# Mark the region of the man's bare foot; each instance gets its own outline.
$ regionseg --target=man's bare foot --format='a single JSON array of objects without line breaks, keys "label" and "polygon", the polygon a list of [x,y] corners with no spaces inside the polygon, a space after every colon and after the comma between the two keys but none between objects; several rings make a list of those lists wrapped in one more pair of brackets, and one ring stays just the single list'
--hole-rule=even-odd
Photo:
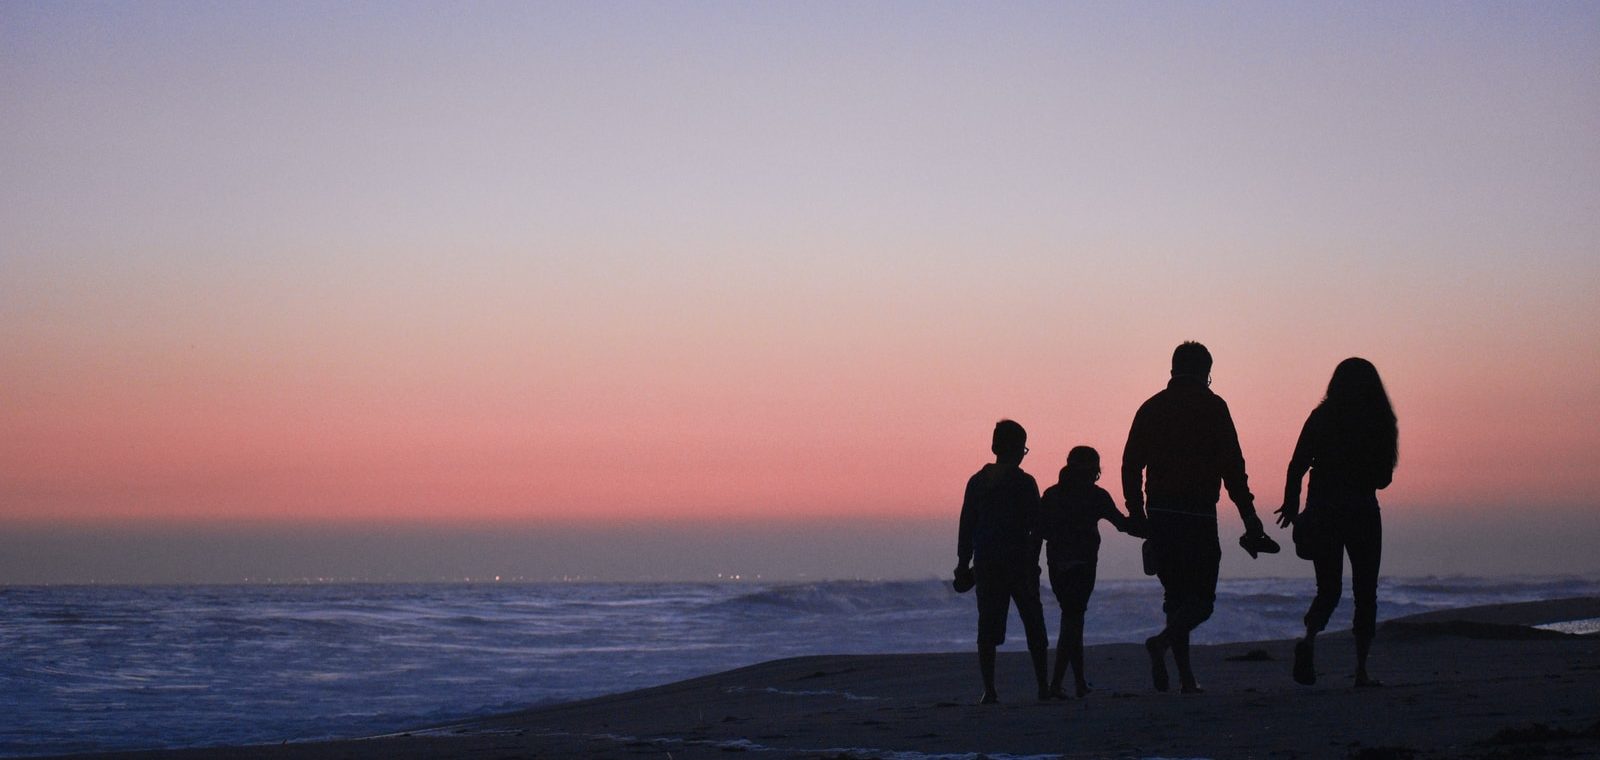
[{"label": "man's bare foot", "polygon": [[983,693],[978,702],[979,705],[997,704],[999,701],[997,693],[991,689]]},{"label": "man's bare foot", "polygon": [[1159,692],[1167,692],[1170,687],[1168,675],[1164,660],[1166,641],[1158,634],[1146,640],[1145,647],[1150,657],[1152,681],[1155,689]]}]

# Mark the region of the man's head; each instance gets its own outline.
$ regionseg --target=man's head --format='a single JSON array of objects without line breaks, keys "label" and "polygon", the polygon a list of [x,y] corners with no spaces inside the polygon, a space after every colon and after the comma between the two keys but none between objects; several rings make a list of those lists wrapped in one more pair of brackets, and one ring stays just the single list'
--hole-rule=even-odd
[{"label": "man's head", "polygon": [[1171,374],[1174,378],[1184,376],[1203,381],[1208,379],[1211,371],[1212,363],[1212,358],[1209,352],[1203,344],[1193,341],[1186,341],[1178,346],[1173,352],[1171,364]]},{"label": "man's head", "polygon": [[1003,419],[996,423],[993,433],[991,449],[999,461],[1010,461],[1019,462],[1028,451],[1026,444],[1027,435],[1025,429],[1017,422],[1007,419]]}]

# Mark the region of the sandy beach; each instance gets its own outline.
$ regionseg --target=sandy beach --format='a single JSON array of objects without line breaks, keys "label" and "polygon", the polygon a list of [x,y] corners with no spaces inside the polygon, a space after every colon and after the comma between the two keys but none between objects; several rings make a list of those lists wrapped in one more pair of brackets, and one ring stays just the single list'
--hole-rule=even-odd
[{"label": "sandy beach", "polygon": [[1451,758],[1600,757],[1600,638],[1533,628],[1553,622],[1600,618],[1600,598],[1581,598],[1443,611],[1388,621],[1381,628],[1372,663],[1383,688],[1352,688],[1353,651],[1348,633],[1319,638],[1318,685],[1303,687],[1290,681],[1291,641],[1273,641],[1196,647],[1194,660],[1206,694],[1157,693],[1151,688],[1146,655],[1136,643],[1091,647],[1086,658],[1095,691],[1083,699],[1036,703],[1025,654],[1002,653],[999,671],[1002,705],[977,706],[978,680],[973,653],[803,657],[776,661],[642,690],[380,737],[326,742],[93,755],[97,758],[256,758],[319,760],[381,758],[720,758],[748,752],[764,757],[871,758],[915,760],[932,757],[1195,758]]}]

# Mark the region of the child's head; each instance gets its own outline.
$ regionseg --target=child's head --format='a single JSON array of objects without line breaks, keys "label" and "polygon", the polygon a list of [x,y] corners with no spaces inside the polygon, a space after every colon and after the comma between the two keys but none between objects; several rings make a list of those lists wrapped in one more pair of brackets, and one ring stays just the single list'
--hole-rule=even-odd
[{"label": "child's head", "polygon": [[1025,429],[1018,423],[1009,419],[1003,419],[996,423],[993,433],[991,451],[1002,461],[1010,460],[1019,462],[1027,452],[1026,441],[1027,435]]},{"label": "child's head", "polygon": [[1060,471],[1060,478],[1062,482],[1096,482],[1101,475],[1100,458],[1096,449],[1088,446],[1077,446],[1070,450],[1065,467]]}]

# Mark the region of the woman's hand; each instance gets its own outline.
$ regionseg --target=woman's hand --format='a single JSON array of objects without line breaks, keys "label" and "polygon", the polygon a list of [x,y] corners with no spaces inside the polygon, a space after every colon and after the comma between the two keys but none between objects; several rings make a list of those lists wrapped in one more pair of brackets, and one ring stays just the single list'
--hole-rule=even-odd
[{"label": "woman's hand", "polygon": [[1278,515],[1277,522],[1281,528],[1286,528],[1292,525],[1300,512],[1298,504],[1285,504],[1274,512]]}]

